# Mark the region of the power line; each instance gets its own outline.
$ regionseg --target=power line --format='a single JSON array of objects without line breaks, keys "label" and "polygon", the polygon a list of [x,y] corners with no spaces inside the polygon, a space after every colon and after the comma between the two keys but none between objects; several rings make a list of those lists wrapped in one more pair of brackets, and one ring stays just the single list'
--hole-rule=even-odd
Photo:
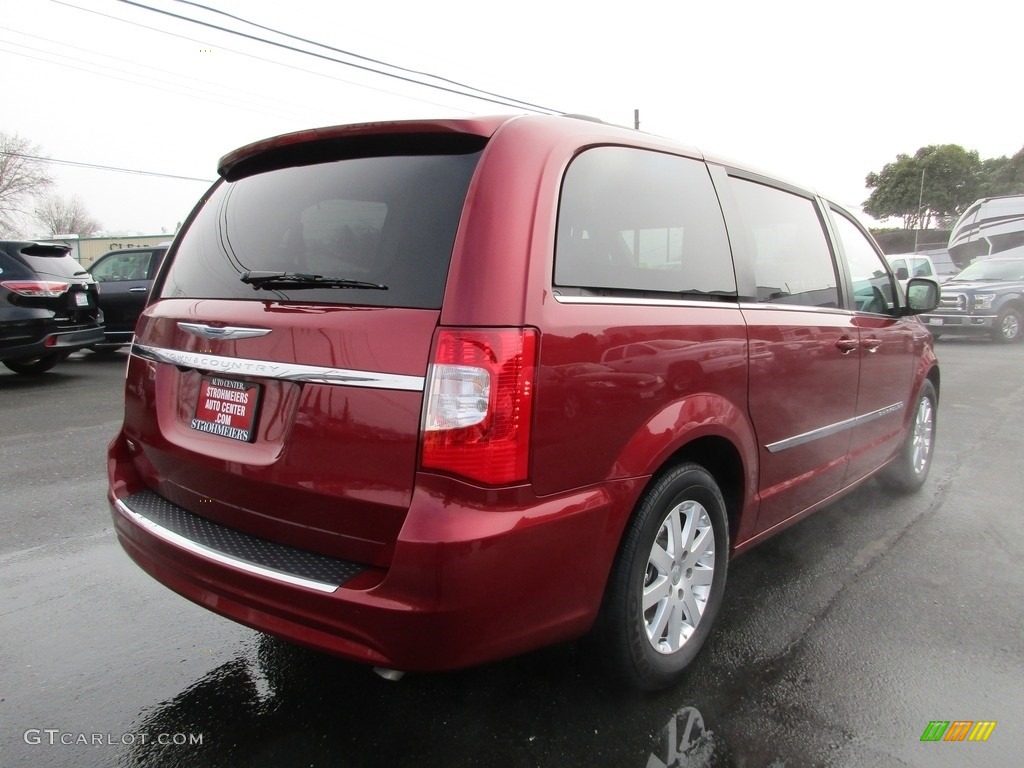
[{"label": "power line", "polygon": [[14,152],[0,151],[0,154],[15,157],[62,165],[92,169],[148,176],[200,182],[211,184],[214,180],[156,172],[118,167],[75,161],[57,159]]},{"label": "power line", "polygon": [[[190,89],[215,98],[217,103],[223,103],[228,99],[257,108],[253,110],[266,114],[272,114],[264,110],[278,110],[278,116],[294,116],[296,110],[303,110],[302,105],[285,102],[272,103],[274,100],[253,92],[241,90],[235,87],[220,86],[216,83],[172,72],[168,70],[34,34],[1,25],[0,30],[49,43],[58,48],[47,47],[41,51],[39,45],[34,48],[13,42],[0,39],[0,43],[5,43],[64,59],[80,64],[107,69],[179,88]],[[225,94],[188,84],[160,78],[140,72],[133,72],[122,65],[148,70],[185,81],[193,81],[202,85],[230,90],[231,94]],[[56,50],[66,48],[121,63],[120,69],[108,65],[57,53]],[[61,66],[72,66],[75,70],[80,67],[9,51],[7,52],[49,62]],[[93,74],[110,77],[107,73],[93,71]],[[264,100],[264,102],[243,98],[246,96]],[[124,81],[147,85],[134,80]],[[168,91],[181,94],[181,91]],[[124,79],[119,76],[113,79]]]},{"label": "power line", "polygon": [[[553,109],[482,89],[457,81],[427,72],[408,68],[339,48],[306,38],[277,30],[219,9],[213,8],[191,0],[176,0],[176,2],[202,9],[290,39],[306,43],[338,53],[400,71],[433,79],[466,89],[507,101],[513,101],[525,107],[540,111],[559,112]],[[428,87],[433,87],[428,84],[422,83]]]},{"label": "power line", "polygon": [[[46,51],[45,54],[75,62],[70,64],[22,52],[0,48],[5,53],[83,72],[135,85],[139,85],[216,104],[222,105],[279,118],[291,118],[295,115],[281,108],[267,107],[209,91],[204,91],[189,85],[162,80],[138,73],[125,72],[126,76],[100,71],[94,68],[113,69],[111,66]],[[0,44],[11,45],[21,48],[28,48],[28,46],[1,39]],[[202,92],[213,98],[203,97]],[[163,83],[166,85],[158,85],[153,83]]]},{"label": "power line", "polygon": [[[523,103],[512,103],[519,100],[510,99],[506,100],[471,93],[444,86],[428,83],[398,74],[386,72],[367,66],[329,56],[271,40],[168,11],[148,6],[133,0],[118,0],[123,3],[191,23],[207,27],[258,42],[263,43],[294,52],[406,82],[466,97],[489,102],[517,109],[523,109]],[[539,107],[532,110],[560,113],[560,111],[543,107]]]},{"label": "power line", "polygon": [[342,83],[431,105],[468,113],[468,111],[425,99],[361,83],[276,60],[202,40],[108,14],[92,9],[83,7],[61,0],[49,0],[53,3],[143,29],[152,31],[172,37],[198,43],[204,46],[213,47],[248,58]]}]

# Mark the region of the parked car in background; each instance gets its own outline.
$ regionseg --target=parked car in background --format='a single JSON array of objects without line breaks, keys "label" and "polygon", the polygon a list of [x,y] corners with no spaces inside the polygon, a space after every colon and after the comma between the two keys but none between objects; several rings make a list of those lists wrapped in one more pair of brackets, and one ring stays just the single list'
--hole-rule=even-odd
[{"label": "parked car in background", "polygon": [[919,254],[907,254],[887,255],[886,259],[895,276],[905,289],[911,277],[925,277],[938,280],[935,267],[930,258]]},{"label": "parked car in background", "polygon": [[937,306],[938,284],[916,277],[901,291],[875,242],[850,213],[810,191],[641,132],[568,116],[497,117],[332,126],[268,139],[232,152],[171,247],[137,327],[128,362],[123,426],[108,448],[109,499],[117,535],[125,551],[150,575],[201,605],[262,631],[378,668],[382,674],[467,667],[595,632],[600,670],[650,690],[675,682],[708,637],[722,601],[729,559],[875,477],[904,493],[920,488],[928,474],[934,442],[940,375],[930,335],[915,315]]},{"label": "parked car in background", "polygon": [[908,253],[887,255],[886,259],[897,279],[906,287],[907,283],[911,277],[924,277],[933,279],[940,283],[957,274],[961,270],[952,261],[947,251],[935,251],[931,253]]},{"label": "parked car in background", "polygon": [[0,360],[8,369],[21,374],[36,374],[48,371],[73,352],[103,340],[102,313],[98,305],[96,284],[92,278],[69,253],[69,246],[42,242],[0,241]]},{"label": "parked car in background", "polygon": [[936,338],[945,333],[961,333],[990,336],[996,341],[1006,343],[1020,342],[1024,336],[1024,256],[1012,257],[993,257],[978,260],[942,285],[940,306],[933,312],[922,315],[922,319]]},{"label": "parked car in background", "polygon": [[931,260],[927,255],[909,254],[897,254],[885,256],[888,262],[898,280],[905,281],[912,277],[936,277],[936,270]]},{"label": "parked car in background", "polygon": [[105,318],[104,342],[91,346],[93,350],[99,352],[112,352],[131,342],[137,321],[148,299],[156,272],[162,262],[170,244],[169,242],[152,247],[129,248],[111,251],[103,255],[87,269],[100,286],[99,302]]}]

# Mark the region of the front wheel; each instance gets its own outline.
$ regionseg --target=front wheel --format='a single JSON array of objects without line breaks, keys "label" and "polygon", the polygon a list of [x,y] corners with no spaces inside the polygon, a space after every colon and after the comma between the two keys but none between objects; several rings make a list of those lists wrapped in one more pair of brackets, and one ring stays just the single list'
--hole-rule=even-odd
[{"label": "front wheel", "polygon": [[997,341],[1003,343],[1010,343],[1019,342],[1024,336],[1024,326],[1022,326],[1022,317],[1021,312],[1013,308],[1006,308],[998,316],[993,331],[993,338]]},{"label": "front wheel", "polygon": [[32,358],[3,361],[3,364],[12,371],[19,374],[31,375],[43,373],[51,369],[66,356],[61,353],[52,353]]},{"label": "front wheel", "polygon": [[612,574],[599,633],[616,671],[625,682],[647,691],[670,686],[695,657],[708,636],[721,604],[725,583],[729,552],[727,517],[724,499],[713,477],[699,465],[686,462],[667,471],[644,494],[628,528]]},{"label": "front wheel", "polygon": [[925,380],[922,385],[910,429],[898,456],[883,472],[879,477],[883,484],[895,491],[906,493],[918,490],[926,480],[931,465],[936,428],[937,394],[931,381]]}]

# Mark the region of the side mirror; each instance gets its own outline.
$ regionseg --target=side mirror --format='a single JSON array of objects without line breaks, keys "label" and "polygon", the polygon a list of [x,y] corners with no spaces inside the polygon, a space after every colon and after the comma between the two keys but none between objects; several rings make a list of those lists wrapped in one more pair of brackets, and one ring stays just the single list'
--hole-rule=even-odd
[{"label": "side mirror", "polygon": [[901,281],[909,279],[909,270],[905,267],[899,267],[896,271],[896,278]]},{"label": "side mirror", "polygon": [[928,278],[911,278],[906,288],[907,305],[903,314],[910,315],[931,312],[938,306],[940,298],[940,286],[935,280]]}]

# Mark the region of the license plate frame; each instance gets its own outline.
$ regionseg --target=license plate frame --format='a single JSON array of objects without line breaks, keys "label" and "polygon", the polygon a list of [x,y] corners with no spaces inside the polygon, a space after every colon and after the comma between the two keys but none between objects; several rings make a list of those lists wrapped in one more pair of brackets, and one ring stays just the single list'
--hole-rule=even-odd
[{"label": "license plate frame", "polygon": [[944,323],[944,318],[939,318],[933,317],[929,319],[928,325],[942,326]]},{"label": "license plate frame", "polygon": [[190,428],[196,431],[245,443],[255,442],[262,390],[262,386],[258,383],[215,375],[205,375],[201,378]]}]

